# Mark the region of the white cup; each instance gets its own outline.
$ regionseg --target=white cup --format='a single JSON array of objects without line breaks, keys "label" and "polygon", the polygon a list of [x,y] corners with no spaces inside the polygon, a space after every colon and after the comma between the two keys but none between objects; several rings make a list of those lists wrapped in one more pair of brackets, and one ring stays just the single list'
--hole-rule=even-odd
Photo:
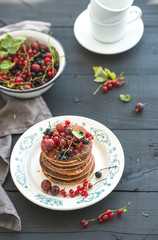
[{"label": "white cup", "polygon": [[129,8],[131,7],[134,1],[135,0],[91,0],[90,5],[90,10],[91,14],[95,20],[104,24],[110,24],[112,23],[119,22],[125,18],[126,16],[127,18]]},{"label": "white cup", "polygon": [[118,22],[110,24],[103,24],[99,22],[98,22],[91,16],[90,11],[88,11],[89,15],[90,24],[91,28],[91,32],[94,38],[98,41],[105,43],[111,43],[119,41],[120,39],[124,37],[128,24],[130,24],[135,21],[142,16],[142,12],[140,8],[136,6],[132,6],[131,8],[135,9],[135,11],[129,12],[127,17],[126,17],[122,20]]}]

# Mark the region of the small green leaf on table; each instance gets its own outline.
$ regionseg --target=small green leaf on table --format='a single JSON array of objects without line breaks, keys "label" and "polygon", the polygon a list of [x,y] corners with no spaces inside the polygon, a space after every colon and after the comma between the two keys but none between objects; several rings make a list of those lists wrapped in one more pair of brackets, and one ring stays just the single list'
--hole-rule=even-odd
[{"label": "small green leaf on table", "polygon": [[120,94],[120,100],[122,101],[129,102],[131,100],[131,96],[128,94],[122,95],[124,94]]},{"label": "small green leaf on table", "polygon": [[109,77],[113,80],[117,79],[116,78],[116,74],[115,73],[110,71],[109,69],[105,68],[104,70]]},{"label": "small green leaf on table", "polygon": [[95,82],[102,83],[106,81],[108,76],[105,71],[104,71],[102,67],[98,66],[100,67],[93,67],[95,79],[94,80]]}]

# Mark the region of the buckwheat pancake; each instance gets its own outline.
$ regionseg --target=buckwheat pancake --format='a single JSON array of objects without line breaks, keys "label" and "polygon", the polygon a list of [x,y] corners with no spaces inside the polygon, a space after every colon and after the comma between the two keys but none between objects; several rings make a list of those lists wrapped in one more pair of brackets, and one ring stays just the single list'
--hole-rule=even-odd
[{"label": "buckwheat pancake", "polygon": [[[78,148],[77,149],[77,154],[73,154],[65,161],[58,160],[57,154],[58,156],[59,152],[54,148],[50,150],[46,150],[43,146],[44,140],[42,140],[41,144],[41,148],[40,163],[42,170],[46,177],[52,181],[61,184],[75,184],[81,182],[85,179],[89,177],[93,171],[95,166],[95,162],[94,157],[92,154],[92,138],[89,138],[88,143],[89,144],[82,144],[82,146]],[[82,131],[83,136],[83,140],[87,132],[85,128],[81,126],[77,125],[72,125],[73,131]],[[78,145],[78,143],[75,145],[74,146]],[[53,129],[54,131],[57,129]]]}]

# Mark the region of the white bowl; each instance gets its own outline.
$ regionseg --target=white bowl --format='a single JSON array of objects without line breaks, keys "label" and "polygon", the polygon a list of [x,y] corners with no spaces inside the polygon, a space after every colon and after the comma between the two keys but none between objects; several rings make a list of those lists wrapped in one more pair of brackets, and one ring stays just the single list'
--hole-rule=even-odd
[{"label": "white bowl", "polygon": [[[37,41],[42,42],[42,43],[47,45],[49,39],[49,42],[50,46],[55,47],[58,53],[60,58],[59,61],[59,68],[57,73],[55,77],[47,83],[46,84],[33,89],[27,90],[19,90],[7,88],[0,85],[0,91],[8,95],[19,98],[33,98],[41,95],[49,89],[54,83],[62,73],[64,69],[66,64],[65,53],[63,48],[60,42],[56,39],[55,38],[44,33],[39,32],[31,30],[19,30],[7,33],[13,37],[26,37],[30,42]],[[4,33],[1,37],[0,35],[0,39],[5,37],[5,35]]]}]

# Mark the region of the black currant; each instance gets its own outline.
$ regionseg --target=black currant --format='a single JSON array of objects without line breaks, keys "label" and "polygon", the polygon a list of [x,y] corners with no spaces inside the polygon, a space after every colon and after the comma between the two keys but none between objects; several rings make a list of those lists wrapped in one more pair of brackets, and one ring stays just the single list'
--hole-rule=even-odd
[{"label": "black currant", "polygon": [[89,139],[88,138],[84,138],[83,142],[85,145],[89,144]]},{"label": "black currant", "polygon": [[101,171],[97,171],[95,174],[96,178],[101,178],[102,174]]}]

